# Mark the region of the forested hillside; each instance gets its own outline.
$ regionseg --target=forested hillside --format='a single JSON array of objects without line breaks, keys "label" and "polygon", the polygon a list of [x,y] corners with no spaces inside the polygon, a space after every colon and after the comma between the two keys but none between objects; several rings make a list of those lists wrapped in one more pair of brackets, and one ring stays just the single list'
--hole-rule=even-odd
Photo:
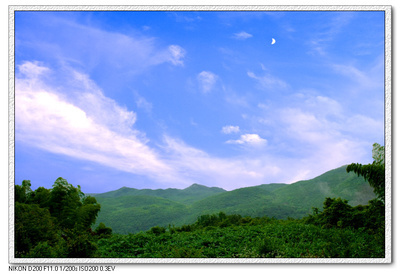
[{"label": "forested hillside", "polygon": [[373,188],[362,178],[353,173],[347,173],[345,166],[325,173],[311,180],[301,181],[291,184],[267,184],[228,191],[216,187],[211,188],[196,184],[182,190],[176,189],[159,189],[155,190],[147,189],[122,188],[118,190],[100,194],[92,194],[102,206],[96,225],[101,222],[111,225],[114,232],[124,234],[145,231],[156,225],[162,226],[191,224],[196,221],[197,217],[201,215],[217,213],[222,211],[228,214],[239,214],[243,216],[259,217],[266,216],[284,219],[288,217],[301,218],[312,212],[312,207],[322,208],[325,197],[340,197],[349,201],[350,205],[366,205],[368,201],[374,198]]}]

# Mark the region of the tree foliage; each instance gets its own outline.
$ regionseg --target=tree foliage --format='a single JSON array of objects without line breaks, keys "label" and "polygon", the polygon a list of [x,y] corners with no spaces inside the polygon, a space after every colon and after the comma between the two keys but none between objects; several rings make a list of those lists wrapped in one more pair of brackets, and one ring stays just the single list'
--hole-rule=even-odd
[{"label": "tree foliage", "polygon": [[[90,257],[95,253],[96,249],[95,241],[94,237],[97,237],[97,233],[92,231],[91,227],[95,222],[100,210],[100,206],[94,197],[87,196],[81,191],[80,186],[76,187],[70,184],[64,179],[60,177],[55,182],[52,189],[47,189],[41,186],[32,192],[30,180],[24,180],[21,185],[15,185],[15,251],[16,257],[41,257],[45,256],[56,257]],[[102,224],[103,226],[96,231],[100,234],[111,234],[111,229]]]},{"label": "tree foliage", "polygon": [[15,207],[15,245],[16,255],[20,255],[27,252],[41,242],[55,242],[57,237],[53,220],[48,209],[44,208],[40,208],[37,204],[27,204],[16,202]]},{"label": "tree foliage", "polygon": [[384,146],[380,146],[379,144],[375,143],[373,145],[372,156],[374,160],[372,164],[363,165],[358,163],[353,163],[347,166],[346,171],[349,172],[355,172],[358,176],[362,176],[373,188],[376,195],[378,199],[382,200],[384,203],[385,193],[385,161]]},{"label": "tree foliage", "polygon": [[378,199],[374,199],[369,201],[368,205],[360,205],[352,207],[348,203],[348,201],[340,198],[331,198],[327,197],[324,202],[323,211],[320,212],[318,209],[314,209],[314,214],[304,218],[303,220],[307,223],[316,225],[320,225],[325,228],[352,228],[356,229],[363,228],[370,229],[380,234],[384,234],[385,220],[385,207],[382,201]]},{"label": "tree foliage", "polygon": [[27,202],[30,195],[32,193],[30,180],[23,180],[21,186],[17,185],[15,187],[15,192],[14,194],[15,198],[15,202],[25,203]]}]

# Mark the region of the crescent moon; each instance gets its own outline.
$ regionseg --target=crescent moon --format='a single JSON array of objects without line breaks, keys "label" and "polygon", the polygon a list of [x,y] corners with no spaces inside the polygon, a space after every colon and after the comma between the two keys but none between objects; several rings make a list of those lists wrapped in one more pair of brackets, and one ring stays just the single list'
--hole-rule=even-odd
[{"label": "crescent moon", "polygon": [[273,37],[272,40],[271,45],[275,44],[276,42],[276,41]]}]

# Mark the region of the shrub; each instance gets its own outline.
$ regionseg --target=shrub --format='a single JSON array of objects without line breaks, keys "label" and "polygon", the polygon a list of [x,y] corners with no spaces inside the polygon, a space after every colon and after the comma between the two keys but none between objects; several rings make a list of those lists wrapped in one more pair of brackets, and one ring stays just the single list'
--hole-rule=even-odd
[{"label": "shrub", "polygon": [[321,225],[325,228],[334,228],[332,227],[345,228],[349,227],[357,229],[362,227],[374,230],[384,229],[385,222],[385,210],[383,201],[376,199],[371,200],[367,206],[360,205],[353,207],[349,205],[347,200],[343,200],[340,198],[326,198],[324,204],[324,210],[321,212],[314,208],[314,214],[303,218],[303,222],[310,224]]},{"label": "shrub", "polygon": [[158,236],[158,235],[162,234],[166,232],[166,229],[164,227],[154,226],[156,227],[152,227],[150,230],[150,234],[151,233]]},{"label": "shrub", "polygon": [[69,258],[88,258],[93,257],[97,249],[97,244],[93,243],[91,238],[90,238],[89,234],[79,234],[72,232],[67,242],[67,252],[66,256]]},{"label": "shrub", "polygon": [[103,238],[108,237],[112,235],[112,228],[108,227],[106,227],[104,223],[101,222],[95,230],[95,234],[100,237]]}]

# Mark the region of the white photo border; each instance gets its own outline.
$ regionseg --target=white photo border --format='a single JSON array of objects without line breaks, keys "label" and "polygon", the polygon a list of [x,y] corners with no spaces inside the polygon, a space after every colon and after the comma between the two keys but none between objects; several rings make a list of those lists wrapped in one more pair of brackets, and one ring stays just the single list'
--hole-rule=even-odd
[{"label": "white photo border", "polygon": [[[283,6],[253,5],[248,6],[236,5],[135,5],[130,6],[126,5],[97,6],[93,5],[76,5],[38,6],[32,5],[14,6],[10,5],[8,10],[9,36],[8,51],[9,55],[8,66],[9,73],[8,100],[9,107],[8,128],[9,161],[8,165],[9,199],[9,233],[8,237],[9,243],[9,264],[16,264],[144,264],[272,264],[311,264],[318,263],[341,264],[392,263],[392,257],[392,168],[392,113],[391,109],[392,99],[392,57],[391,53],[392,47],[392,7],[388,5],[368,5],[364,6],[356,5],[321,5],[295,5]],[[103,258],[19,258],[15,258],[14,247],[14,185],[15,171],[14,167],[15,161],[14,147],[15,143],[15,99],[14,95],[15,81],[15,52],[14,48],[15,28],[14,15],[15,11],[385,11],[385,17],[385,145],[385,229],[385,258],[358,258],[354,259],[346,258],[252,258],[247,259],[233,258],[148,258]]]}]

